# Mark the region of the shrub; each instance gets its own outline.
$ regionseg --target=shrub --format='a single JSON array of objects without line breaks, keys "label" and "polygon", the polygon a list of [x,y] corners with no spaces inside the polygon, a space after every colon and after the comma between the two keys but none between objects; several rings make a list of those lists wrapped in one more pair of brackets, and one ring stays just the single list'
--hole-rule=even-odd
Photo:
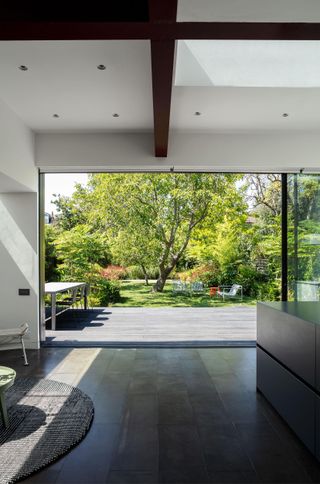
[{"label": "shrub", "polygon": [[45,280],[49,282],[54,281],[60,281],[60,274],[57,268],[58,262],[58,257],[56,251],[55,241],[58,236],[58,230],[54,226],[50,225],[46,225],[45,228]]},{"label": "shrub", "polygon": [[258,291],[257,299],[262,300],[272,301],[281,299],[281,279],[276,279],[272,280],[266,284],[261,284],[259,288],[259,293]]},{"label": "shrub", "polygon": [[187,271],[177,273],[176,277],[186,282],[200,281],[209,286],[217,286],[239,284],[243,286],[243,295],[263,300],[277,300],[280,296],[280,289],[279,280],[272,277],[272,271],[269,273],[262,273],[251,263],[244,263],[240,260],[232,263],[228,263],[224,267],[220,269],[213,263],[201,265]]},{"label": "shrub", "polygon": [[110,281],[103,277],[97,278],[93,287],[92,288],[95,296],[97,297],[98,303],[101,306],[108,306],[112,303],[118,302],[121,298],[120,293],[120,286],[118,281]]},{"label": "shrub", "polygon": [[[127,268],[127,277],[130,279],[145,279],[145,276],[142,269],[139,265],[132,265]],[[159,270],[157,267],[153,267],[149,268],[148,266],[147,271],[149,280],[150,279],[157,279],[159,274]]]},{"label": "shrub", "polygon": [[107,267],[101,270],[101,273],[102,277],[111,281],[116,281],[122,279],[124,279],[127,275],[127,269],[124,267],[117,265],[108,265]]},{"label": "shrub", "polygon": [[205,265],[198,266],[187,271],[182,272],[175,275],[183,281],[187,282],[191,282],[200,281],[207,285],[217,285],[219,281],[218,282],[217,269],[214,264],[203,264]]},{"label": "shrub", "polygon": [[144,275],[141,268],[138,266],[134,265],[127,267],[127,275],[129,279],[144,279]]}]

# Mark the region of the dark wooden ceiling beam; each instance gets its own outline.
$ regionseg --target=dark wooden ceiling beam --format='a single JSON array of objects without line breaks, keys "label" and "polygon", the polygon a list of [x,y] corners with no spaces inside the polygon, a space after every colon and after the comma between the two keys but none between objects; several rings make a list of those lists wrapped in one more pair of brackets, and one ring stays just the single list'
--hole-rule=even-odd
[{"label": "dark wooden ceiling beam", "polygon": [[171,23],[176,24],[177,8],[177,0],[149,0],[149,21],[152,23],[158,23],[162,24]]},{"label": "dark wooden ceiling beam", "polygon": [[[175,54],[175,38],[168,39],[166,38],[156,39],[152,37],[151,42],[152,83],[153,97],[154,127],[154,148],[156,157],[167,157],[168,149],[170,121],[171,102],[173,83],[174,60]],[[168,27],[176,24],[177,6],[177,0],[149,0],[149,21],[154,33],[160,27],[162,34],[166,34]]]},{"label": "dark wooden ceiling beam", "polygon": [[320,40],[320,23],[273,23],[223,22],[185,22],[181,23],[171,21],[145,22],[23,22],[4,22],[0,21],[0,40],[125,40],[160,40],[197,39],[208,40],[221,39],[244,40]]},{"label": "dark wooden ceiling beam", "polygon": [[152,31],[150,23],[144,22],[120,22],[46,22],[0,22],[0,40],[83,40],[135,40],[142,39],[149,40],[152,36]]},{"label": "dark wooden ceiling beam", "polygon": [[153,40],[151,42],[152,81],[153,97],[154,127],[154,135],[155,157],[166,157],[168,150],[170,116],[173,74],[174,62],[175,44],[175,40],[167,40],[163,41]]},{"label": "dark wooden ceiling beam", "polygon": [[299,23],[255,22],[257,23],[247,22],[184,22],[175,24],[175,39],[188,39],[213,40],[217,39],[246,40],[320,40],[320,23]]}]

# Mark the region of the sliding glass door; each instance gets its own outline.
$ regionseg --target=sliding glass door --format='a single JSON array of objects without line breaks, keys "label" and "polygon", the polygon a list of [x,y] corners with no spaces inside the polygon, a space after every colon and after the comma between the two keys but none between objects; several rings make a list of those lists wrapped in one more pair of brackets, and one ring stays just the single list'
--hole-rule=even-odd
[{"label": "sliding glass door", "polygon": [[320,301],[320,175],[313,175],[295,174],[288,176],[288,278],[289,300],[304,301]]}]

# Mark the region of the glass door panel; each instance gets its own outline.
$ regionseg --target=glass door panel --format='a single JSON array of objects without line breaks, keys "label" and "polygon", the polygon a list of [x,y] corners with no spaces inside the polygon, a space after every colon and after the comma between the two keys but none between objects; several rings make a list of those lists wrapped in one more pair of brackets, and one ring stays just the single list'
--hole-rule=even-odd
[{"label": "glass door panel", "polygon": [[311,175],[295,174],[288,176],[288,268],[289,300],[304,301],[320,301],[320,175]]}]

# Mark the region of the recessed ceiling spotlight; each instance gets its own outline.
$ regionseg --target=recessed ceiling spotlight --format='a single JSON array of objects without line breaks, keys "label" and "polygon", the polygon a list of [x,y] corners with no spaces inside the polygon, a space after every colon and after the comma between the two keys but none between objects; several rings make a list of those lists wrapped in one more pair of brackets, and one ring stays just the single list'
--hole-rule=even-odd
[{"label": "recessed ceiling spotlight", "polygon": [[119,114],[118,113],[114,113],[111,115],[115,118],[118,118],[119,116]]},{"label": "recessed ceiling spotlight", "polygon": [[101,64],[97,66],[97,69],[100,70],[105,70],[106,68],[106,66],[102,64]]},{"label": "recessed ceiling spotlight", "polygon": [[193,114],[196,116],[200,116],[202,113],[198,111],[197,111]]},{"label": "recessed ceiling spotlight", "polygon": [[60,117],[59,114],[55,114],[57,113],[53,114],[53,118],[59,118]]},{"label": "recessed ceiling spotlight", "polygon": [[24,65],[20,65],[19,68],[21,71],[27,71],[28,69],[28,67]]},{"label": "recessed ceiling spotlight", "polygon": [[283,112],[282,117],[287,117],[290,115],[288,113],[284,113]]}]

